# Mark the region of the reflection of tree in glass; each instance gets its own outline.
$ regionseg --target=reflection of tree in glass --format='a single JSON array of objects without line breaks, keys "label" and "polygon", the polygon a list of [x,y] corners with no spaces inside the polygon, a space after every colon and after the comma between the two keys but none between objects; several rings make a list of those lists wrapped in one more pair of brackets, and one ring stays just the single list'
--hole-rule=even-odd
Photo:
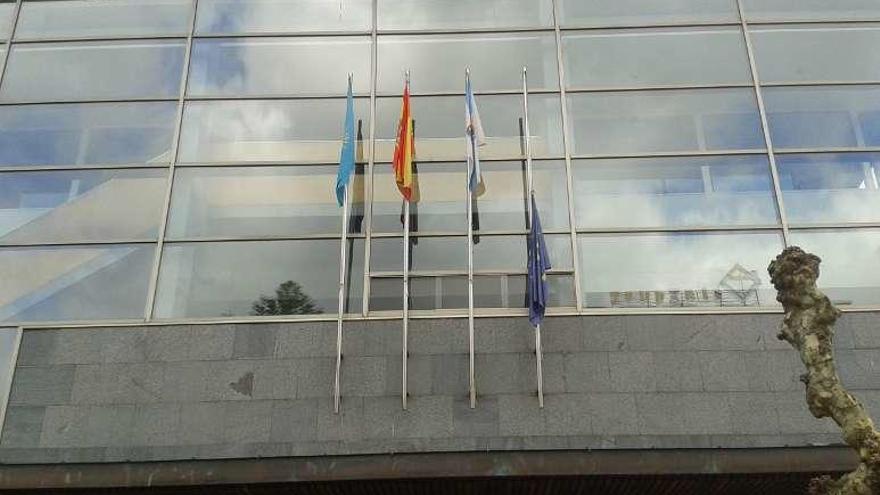
[{"label": "reflection of tree in glass", "polygon": [[319,314],[325,312],[321,308],[317,306],[310,296],[304,292],[300,284],[289,279],[288,281],[281,283],[275,291],[275,297],[262,296],[252,304],[251,314],[257,316],[280,315],[307,314]]}]

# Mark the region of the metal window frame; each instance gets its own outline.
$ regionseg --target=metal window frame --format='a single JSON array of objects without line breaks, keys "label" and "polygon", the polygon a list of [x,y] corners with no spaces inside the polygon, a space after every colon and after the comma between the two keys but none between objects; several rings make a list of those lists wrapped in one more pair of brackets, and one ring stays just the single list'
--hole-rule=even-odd
[{"label": "metal window frame", "polygon": [[9,362],[7,363],[0,363],[0,383],[6,384],[6,391],[0,398],[0,442],[2,442],[2,437],[5,430],[5,421],[10,404],[13,382],[23,334],[23,327],[1,327],[0,331],[15,331],[16,333],[13,339],[13,344]]},{"label": "metal window frame", "polygon": [[[208,324],[238,322],[262,322],[335,321],[333,315],[320,316],[191,318],[154,320],[153,315],[157,295],[162,253],[165,244],[218,242],[277,241],[339,239],[339,234],[194,237],[168,238],[167,231],[176,168],[319,166],[335,165],[335,162],[303,161],[227,162],[181,162],[179,158],[184,110],[189,101],[318,100],[343,99],[344,94],[330,93],[317,95],[277,94],[191,96],[187,92],[194,42],[200,39],[371,37],[370,94],[358,94],[359,99],[369,98],[369,155],[365,164],[364,232],[350,237],[364,240],[363,309],[357,314],[346,314],[345,320],[400,319],[399,312],[369,311],[370,280],[394,275],[369,269],[372,238],[399,238],[401,233],[377,233],[372,231],[374,173],[376,164],[382,162],[375,157],[377,99],[401,97],[399,93],[377,93],[379,36],[411,36],[538,33],[555,35],[559,87],[528,89],[530,93],[560,97],[564,151],[562,155],[548,156],[539,159],[565,161],[569,227],[545,232],[549,234],[570,235],[572,240],[572,268],[551,273],[574,277],[576,307],[550,309],[549,315],[680,314],[776,313],[782,310],[775,307],[725,308],[587,308],[583,304],[577,241],[579,235],[610,234],[782,231],[786,244],[789,228],[801,231],[864,228],[880,228],[880,222],[833,222],[788,224],[775,162],[775,154],[878,153],[880,147],[774,149],[770,137],[766,110],[763,105],[762,87],[857,86],[877,86],[880,81],[788,81],[762,82],[756,70],[754,50],[751,43],[751,27],[781,26],[852,25],[880,26],[880,19],[824,20],[748,20],[741,1],[737,0],[738,21],[589,25],[560,25],[558,0],[552,0],[553,26],[408,30],[378,29],[378,0],[371,1],[371,30],[289,32],[195,33],[199,0],[193,0],[189,33],[128,36],[96,36],[29,38],[15,38],[15,31],[23,0],[16,0],[9,34],[0,66],[1,86],[14,44],[117,41],[185,40],[185,57],[178,98],[151,98],[0,102],[0,106],[64,104],[159,102],[176,102],[178,106],[172,144],[172,158],[167,165],[129,164],[41,165],[0,168],[0,174],[9,172],[123,169],[166,169],[168,182],[163,205],[160,232],[157,238],[124,240],[102,239],[76,242],[22,243],[0,243],[1,248],[50,247],[131,244],[156,246],[143,319],[86,321],[26,322],[27,328],[69,328],[128,325]],[[678,157],[765,155],[769,160],[779,216],[779,224],[728,226],[578,228],[574,210],[572,162],[576,160]],[[566,94],[648,91],[724,89],[754,89],[766,145],[765,149],[601,154],[576,154],[571,152],[571,133]],[[566,84],[563,36],[578,32],[703,28],[738,28],[742,31],[750,65],[752,83],[655,85],[620,87],[570,87]],[[412,318],[467,317],[466,309],[426,313],[413,312]],[[477,317],[520,316],[525,311],[511,308],[488,311],[478,310]],[[460,91],[415,92],[412,97],[461,97]],[[465,237],[463,232],[420,232],[412,235],[423,237]],[[477,95],[521,96],[520,89],[481,91]],[[525,231],[480,232],[486,236],[525,235]],[[877,311],[879,305],[843,308],[843,311]],[[522,275],[516,271],[497,271],[476,272],[480,275]],[[493,162],[516,161],[522,157],[485,159]],[[453,273],[419,273],[412,276],[457,275]],[[428,163],[458,162],[454,159],[423,160]]]}]

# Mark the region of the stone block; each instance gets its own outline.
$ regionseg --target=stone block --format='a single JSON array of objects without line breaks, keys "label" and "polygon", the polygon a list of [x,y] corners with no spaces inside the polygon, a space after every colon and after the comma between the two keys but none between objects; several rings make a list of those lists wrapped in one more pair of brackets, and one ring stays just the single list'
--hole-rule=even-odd
[{"label": "stone block", "polygon": [[[579,318],[581,330],[581,341],[580,348],[586,351],[619,351],[630,350],[626,338],[625,320],[618,316],[592,316]],[[565,347],[558,349],[562,352],[566,351]],[[576,346],[570,351],[577,351]],[[565,341],[559,344],[564,345]]]},{"label": "stone block", "polygon": [[189,360],[191,342],[190,335],[186,326],[162,326],[160,327],[147,327],[144,329],[146,340],[146,355],[147,361],[158,361],[163,362],[184,361]]},{"label": "stone block", "polygon": [[[465,354],[438,354],[429,356],[431,364],[431,390],[433,394],[460,397],[469,396],[469,356]],[[488,389],[480,391],[478,382],[478,393],[490,393]],[[479,373],[475,370],[475,377]],[[475,357],[475,367],[476,369],[476,355]]]},{"label": "stone block", "polygon": [[728,402],[730,409],[732,432],[736,434],[747,435],[777,435],[781,432],[774,394],[770,392],[736,392],[728,394]]},{"label": "stone block", "polygon": [[544,412],[539,408],[536,398],[531,395],[499,395],[498,399],[499,417],[499,434],[503,436],[519,436],[547,435],[547,430]]},{"label": "stone block", "polygon": [[543,415],[545,419],[547,435],[591,435],[594,431],[592,427],[592,416],[589,409],[590,396],[575,394],[563,394],[559,395],[545,395]]},{"label": "stone block", "polygon": [[78,404],[126,404],[155,402],[160,399],[163,392],[165,364],[161,363],[130,363],[123,364],[80,365],[76,367],[75,380],[73,387],[72,402]]},{"label": "stone block", "polygon": [[666,392],[689,391],[703,391],[703,380],[700,369],[699,352],[673,352],[659,352],[653,353],[653,361],[656,387],[658,391]]},{"label": "stone block", "polygon": [[[365,417],[364,401],[369,400],[373,404],[380,402],[380,398],[342,397],[339,414],[334,412],[332,397],[316,399],[318,406],[317,421],[318,425],[317,432],[318,440],[331,442],[352,440],[365,438],[362,433],[364,425],[368,423]],[[373,422],[381,426],[387,425],[387,429],[390,433],[393,416],[381,416],[389,411],[382,411],[373,417]],[[398,397],[397,402],[399,407],[400,401]]]},{"label": "stone block", "polygon": [[223,442],[224,436],[224,417],[225,413],[224,402],[196,402],[194,403],[184,403],[180,405],[180,443],[186,445],[218,444]]},{"label": "stone block", "polygon": [[138,363],[147,361],[150,355],[149,332],[151,330],[137,327],[127,328],[119,328],[107,329],[102,336],[103,343],[102,354],[103,362],[108,363]]},{"label": "stone block", "polygon": [[704,386],[706,391],[749,391],[749,372],[742,352],[732,351],[721,351],[715,352],[708,351],[699,353],[700,367]]},{"label": "stone block", "polygon": [[250,361],[253,365],[254,379],[252,395],[253,399],[296,399],[297,387],[297,367],[298,361],[294,359],[275,359],[269,360]]},{"label": "stone block", "polygon": [[89,443],[88,434],[89,406],[75,406],[62,405],[46,407],[40,441],[40,446],[46,448],[66,448],[81,447]]},{"label": "stone block", "polygon": [[212,363],[207,361],[179,361],[165,364],[165,373],[160,398],[163,402],[180,402],[206,400],[207,395],[207,381],[212,372]]},{"label": "stone block", "polygon": [[765,350],[767,351],[743,352],[742,357],[745,363],[746,375],[748,382],[748,391],[782,391],[803,390],[803,385],[799,380],[799,376],[804,370],[797,353],[793,350]]},{"label": "stone block", "polygon": [[235,327],[232,358],[270,358],[274,356],[276,344],[276,331],[274,326],[270,325],[240,325]]},{"label": "stone block", "polygon": [[86,425],[84,435],[84,442],[76,447],[93,447],[130,446],[136,439],[133,428],[135,411],[135,407],[131,405],[95,405],[88,408]]},{"label": "stone block", "polygon": [[563,355],[559,353],[554,353],[550,354],[544,354],[542,358],[542,366],[543,390],[545,394],[563,393],[566,391],[565,376],[565,360]]},{"label": "stone block", "polygon": [[271,433],[270,437],[273,442],[294,442],[311,441],[317,439],[317,425],[318,402],[312,399],[304,400],[289,400],[273,401],[271,424]]},{"label": "stone block", "polygon": [[835,353],[836,361],[841,380],[845,386],[855,390],[864,389],[868,390],[877,388],[880,383],[880,349],[858,349],[854,350],[839,350]]},{"label": "stone block", "polygon": [[452,435],[456,437],[486,437],[499,435],[499,411],[497,398],[491,397],[479,397],[476,408],[471,409],[469,398],[465,397],[453,398],[453,430]]},{"label": "stone block", "polygon": [[585,404],[585,410],[591,417],[592,432],[597,435],[635,435],[639,433],[639,419],[635,397],[631,394],[608,393],[610,394],[590,394],[585,396],[586,400],[581,402]]},{"label": "stone block", "polygon": [[50,360],[56,345],[56,341],[59,330],[29,330],[23,332],[17,362],[17,366],[42,366],[50,364]]},{"label": "stone block", "polygon": [[141,404],[136,407],[134,417],[134,426],[131,433],[131,444],[138,446],[166,446],[182,444],[181,413],[181,404],[175,403],[159,403],[157,404]]},{"label": "stone block", "polygon": [[619,392],[646,392],[656,390],[656,377],[654,371],[653,352],[613,352],[608,354],[611,381],[613,390]]},{"label": "stone block", "polygon": [[533,353],[535,349],[535,331],[526,318],[489,318],[478,320],[475,324],[475,352],[484,353]]},{"label": "stone block", "polygon": [[255,384],[257,380],[256,372],[262,361],[254,360],[227,360],[225,361],[213,361],[209,363],[205,384],[205,391],[199,400],[212,401],[232,401],[251,400],[254,396]]},{"label": "stone block", "polygon": [[302,359],[297,361],[296,371],[297,389],[297,398],[333,397],[333,390],[335,379],[335,357],[329,358]]},{"label": "stone block", "polygon": [[277,341],[277,357],[284,358],[300,358],[333,357],[335,361],[336,351],[336,322],[309,322],[307,323],[286,324],[278,328],[276,337]]},{"label": "stone block", "polygon": [[232,444],[268,443],[270,437],[273,401],[232,401],[224,404],[224,417],[223,421],[224,429],[223,441]]},{"label": "stone block", "polygon": [[475,359],[475,376],[478,393],[482,395],[513,394],[519,393],[524,394],[536,393],[537,389],[535,358],[533,354],[515,353],[505,353],[501,354],[476,354]]},{"label": "stone block", "polygon": [[[349,356],[342,361],[343,374],[344,378],[341,382],[342,393],[347,396],[380,396],[386,394],[386,374],[388,357],[380,356],[373,357]],[[335,374],[330,377],[332,383]]]},{"label": "stone block", "polygon": [[412,354],[446,354],[469,353],[467,319],[420,319],[418,320],[411,320],[408,332],[408,351]]},{"label": "stone block", "polygon": [[343,333],[343,355],[372,356],[382,356],[401,355],[402,343],[402,328],[399,321],[361,321],[357,322],[345,322]]},{"label": "stone block", "polygon": [[779,420],[780,431],[783,435],[823,433],[839,433],[840,431],[834,422],[829,418],[818,419],[812,416],[808,409],[805,399],[804,392],[774,392],[774,400]]},{"label": "stone block", "polygon": [[102,351],[105,335],[108,330],[100,329],[73,328],[59,331],[56,336],[56,344],[50,355],[50,364],[82,364],[99,363],[103,360]]},{"label": "stone block", "polygon": [[853,336],[853,346],[858,349],[875,349],[880,348],[880,319],[875,311],[870,313],[844,313],[838,321],[838,325],[844,324],[851,328]]},{"label": "stone block", "polygon": [[609,363],[609,353],[603,352],[583,352],[564,355],[564,382],[565,390],[569,392],[589,392],[612,391],[612,384]]},{"label": "stone block", "polygon": [[185,329],[189,343],[189,347],[187,355],[187,360],[226,360],[232,357],[234,346],[236,328],[241,328],[241,325],[223,325],[214,324],[210,325],[192,325]]},{"label": "stone block", "polygon": [[64,404],[69,403],[73,387],[75,366],[71,365],[61,366],[31,367],[22,367],[16,368],[13,378],[9,405],[41,405]]},{"label": "stone block", "polygon": [[14,406],[7,409],[2,435],[0,435],[0,439],[2,439],[2,448],[35,448],[39,446],[44,416],[46,407],[40,406]]},{"label": "stone block", "polygon": [[[409,397],[407,410],[399,409],[395,419],[394,437],[402,438],[443,438],[451,436],[453,429],[453,401],[452,397],[436,396]],[[369,405],[372,401],[365,401],[365,405]],[[386,398],[389,404],[394,402]]]}]

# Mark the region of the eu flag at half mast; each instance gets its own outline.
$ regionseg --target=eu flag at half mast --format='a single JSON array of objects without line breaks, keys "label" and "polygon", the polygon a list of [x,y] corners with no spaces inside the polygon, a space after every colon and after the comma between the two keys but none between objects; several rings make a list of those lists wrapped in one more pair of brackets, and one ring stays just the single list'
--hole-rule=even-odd
[{"label": "eu flag at half mast", "polygon": [[336,194],[338,205],[343,207],[346,191],[346,186],[349,182],[355,168],[355,125],[353,104],[352,83],[350,78],[348,84],[347,101],[343,140],[336,182]]},{"label": "eu flag at half mast", "polygon": [[532,209],[530,222],[531,226],[527,239],[528,263],[528,284],[527,291],[529,310],[529,319],[533,326],[537,326],[541,324],[546,310],[549,291],[546,274],[552,267],[548,254],[533,191],[530,196]]},{"label": "eu flag at half mast", "polygon": [[466,138],[466,152],[468,167],[468,188],[471,194],[479,196],[485,192],[485,184],[481,172],[478,150],[479,147],[486,144],[486,140],[473,93],[469,76],[466,79],[465,112]]}]

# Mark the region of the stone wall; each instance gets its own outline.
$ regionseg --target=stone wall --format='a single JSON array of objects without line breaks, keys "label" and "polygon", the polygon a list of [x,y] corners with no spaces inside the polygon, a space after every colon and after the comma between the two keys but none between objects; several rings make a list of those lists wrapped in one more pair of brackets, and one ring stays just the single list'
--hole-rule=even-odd
[{"label": "stone wall", "polygon": [[[798,376],[802,372],[796,353],[774,337],[779,314],[727,315],[553,317],[543,327],[545,408],[539,408],[536,393],[534,335],[525,318],[481,318],[476,321],[476,358],[477,408],[469,409],[467,323],[465,319],[414,319],[410,325],[407,411],[401,409],[401,321],[359,321],[345,324],[341,415],[332,413],[336,332],[335,323],[257,324],[128,327],[85,329],[29,330],[24,333],[0,445],[0,463],[100,462],[413,452],[555,449],[624,449],[803,446],[840,443],[840,436],[830,420],[817,421],[807,413]],[[836,348],[843,381],[880,417],[880,332],[875,313],[849,313],[839,321]]]}]

